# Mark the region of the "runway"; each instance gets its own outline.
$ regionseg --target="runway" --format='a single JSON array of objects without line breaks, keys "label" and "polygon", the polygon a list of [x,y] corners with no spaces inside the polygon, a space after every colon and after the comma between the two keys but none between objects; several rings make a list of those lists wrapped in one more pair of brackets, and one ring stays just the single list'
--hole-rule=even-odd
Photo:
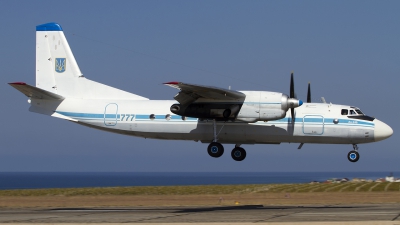
[{"label": "runway", "polygon": [[100,208],[53,208],[41,209],[33,208],[11,209],[4,208],[0,210],[0,223],[72,223],[76,224],[85,223],[140,223],[144,224],[151,223],[216,223],[220,224],[233,223],[238,224],[257,223],[266,224],[278,222],[285,224],[303,222],[307,223],[314,222],[318,224],[331,224],[328,222],[352,222],[348,224],[366,224],[362,221],[370,221],[370,224],[400,224],[400,204],[375,204],[367,205],[326,205],[304,206],[272,206],[254,205],[232,206],[196,207],[126,207],[118,208],[114,207]]}]

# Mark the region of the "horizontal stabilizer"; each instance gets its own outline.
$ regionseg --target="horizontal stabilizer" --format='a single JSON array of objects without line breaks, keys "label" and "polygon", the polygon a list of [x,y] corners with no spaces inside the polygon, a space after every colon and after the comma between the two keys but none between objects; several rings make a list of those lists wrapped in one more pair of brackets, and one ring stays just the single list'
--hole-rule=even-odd
[{"label": "horizontal stabilizer", "polygon": [[27,97],[39,99],[52,100],[62,100],[65,98],[64,97],[54,93],[35,87],[27,84],[23,82],[13,82],[15,83],[10,83],[8,84],[15,88],[19,91],[26,95]]}]

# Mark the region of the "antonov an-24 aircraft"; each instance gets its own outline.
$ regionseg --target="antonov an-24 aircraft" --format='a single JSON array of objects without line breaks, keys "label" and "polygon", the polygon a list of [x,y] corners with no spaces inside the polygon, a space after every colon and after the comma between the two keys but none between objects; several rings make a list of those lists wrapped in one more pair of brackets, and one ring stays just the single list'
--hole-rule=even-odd
[{"label": "antonov an-24 aircraft", "polygon": [[237,91],[214,87],[177,82],[169,82],[164,84],[180,90],[173,100],[153,100],[86,79],[80,70],[60,25],[56,23],[49,23],[36,26],[36,87],[22,82],[9,83],[29,98],[30,111],[63,119],[94,128],[117,133],[147,138],[175,140],[192,140],[208,143],[208,155],[218,158],[224,154],[224,148],[221,143],[236,145],[230,154],[235,161],[242,161],[246,156],[246,152],[240,145],[245,144],[279,144],[283,142],[300,143],[299,150],[304,143],[349,144],[353,146],[353,150],[348,153],[348,161],[355,162],[359,161],[358,144],[381,141],[391,136],[394,132],[388,125],[373,117],[365,115],[359,108],[351,106],[311,102],[310,85],[307,96],[307,104],[297,99],[294,92],[293,73],[291,77],[289,97],[283,93],[263,91]]}]

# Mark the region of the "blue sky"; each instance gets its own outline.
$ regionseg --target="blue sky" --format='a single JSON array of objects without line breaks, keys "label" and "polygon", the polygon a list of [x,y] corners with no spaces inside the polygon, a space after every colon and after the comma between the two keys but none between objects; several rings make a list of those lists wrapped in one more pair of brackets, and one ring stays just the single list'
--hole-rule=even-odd
[{"label": "blue sky", "polygon": [[[328,171],[399,171],[400,150],[397,141],[400,125],[398,115],[400,56],[400,18],[399,1],[155,1],[2,1],[0,12],[0,49],[1,95],[3,104],[0,112],[3,119],[0,131],[0,171],[91,171],[134,172],[151,171],[168,172],[172,171],[227,172]],[[245,145],[248,157],[242,162],[232,161],[229,153],[233,145],[225,145],[226,154],[219,159],[211,158],[206,151],[207,145],[188,141],[173,141],[151,140],[109,133],[84,127],[66,121],[28,112],[27,98],[6,84],[17,80],[35,84],[35,25],[56,21],[62,26],[82,72],[87,78],[153,99],[172,99],[177,91],[161,84],[170,81],[180,81],[243,90],[265,90],[289,93],[289,79],[291,70],[295,71],[295,87],[299,98],[306,99],[307,83],[311,81],[313,101],[318,101],[322,95],[328,102],[358,106],[367,114],[378,118],[391,126],[395,132],[392,137],[384,141],[360,146],[361,161],[351,164],[346,157],[352,147],[348,145],[305,144],[301,150],[297,150],[298,144],[264,145]]]}]

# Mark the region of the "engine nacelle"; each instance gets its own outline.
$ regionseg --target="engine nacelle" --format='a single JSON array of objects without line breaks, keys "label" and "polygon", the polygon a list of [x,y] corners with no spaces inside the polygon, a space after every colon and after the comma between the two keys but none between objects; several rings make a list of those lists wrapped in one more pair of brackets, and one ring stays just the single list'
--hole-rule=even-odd
[{"label": "engine nacelle", "polygon": [[301,100],[290,98],[286,95],[281,93],[274,92],[256,91],[245,91],[246,98],[236,119],[247,122],[265,121],[282,119],[286,116],[286,112],[291,108],[295,108],[303,104],[302,103]]},{"label": "engine nacelle", "polygon": [[199,101],[188,105],[176,104],[172,105],[170,109],[172,113],[183,116],[207,119],[228,120],[238,120],[248,122],[264,121],[277,120],[285,117],[288,109],[297,107],[302,104],[301,100],[290,98],[284,94],[275,92],[257,91],[243,91],[242,93],[246,94],[246,98],[242,100],[242,102],[235,101],[229,102],[231,101],[220,102],[209,100],[211,101]]}]

